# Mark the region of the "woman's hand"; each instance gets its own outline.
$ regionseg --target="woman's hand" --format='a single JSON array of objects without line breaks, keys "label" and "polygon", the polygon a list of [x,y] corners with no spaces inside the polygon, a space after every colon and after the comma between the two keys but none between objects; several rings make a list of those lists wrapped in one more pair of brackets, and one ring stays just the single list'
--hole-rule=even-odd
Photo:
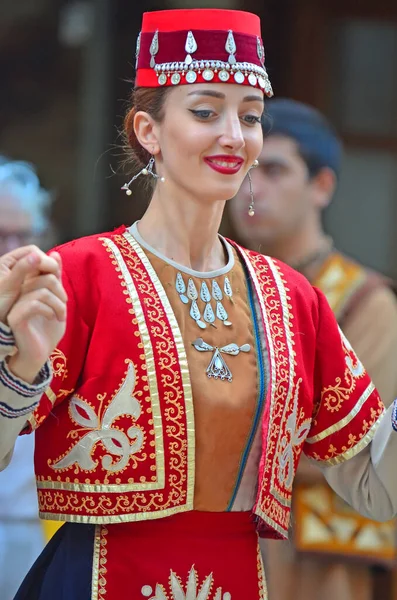
[{"label": "woman's hand", "polygon": [[14,335],[17,351],[9,360],[8,365],[11,371],[17,376],[29,383],[33,383],[44,364],[65,333],[66,323],[66,310],[67,296],[61,281],[61,259],[57,252],[48,257],[37,248],[21,257],[8,268],[8,273],[3,270],[4,276],[0,278],[0,302],[2,309],[14,299],[14,303],[7,316],[7,321]]},{"label": "woman's hand", "polygon": [[60,271],[60,264],[58,253],[53,253],[50,257],[35,246],[25,246],[8,253],[0,257],[0,322],[6,323],[8,314],[11,308],[20,295],[23,282],[28,277],[32,277],[40,273],[53,274],[59,277]]}]

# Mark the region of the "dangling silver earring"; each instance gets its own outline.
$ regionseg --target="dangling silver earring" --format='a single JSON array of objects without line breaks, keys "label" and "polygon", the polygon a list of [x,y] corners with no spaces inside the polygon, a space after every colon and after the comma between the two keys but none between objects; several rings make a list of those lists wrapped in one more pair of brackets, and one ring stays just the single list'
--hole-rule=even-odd
[{"label": "dangling silver earring", "polygon": [[138,173],[127,183],[124,184],[121,188],[121,190],[125,190],[127,195],[131,195],[132,193],[130,186],[136,179],[142,175],[146,176],[149,175],[155,179],[159,179],[161,182],[165,182],[165,178],[158,175],[153,170],[155,163],[155,158],[152,156],[147,166],[145,167]]},{"label": "dangling silver earring", "polygon": [[250,171],[252,168],[256,168],[259,164],[258,160],[255,160],[253,164],[248,172],[249,187],[250,195],[250,203],[248,211],[248,215],[250,216],[254,216],[255,212],[254,205],[254,195],[252,181]]}]

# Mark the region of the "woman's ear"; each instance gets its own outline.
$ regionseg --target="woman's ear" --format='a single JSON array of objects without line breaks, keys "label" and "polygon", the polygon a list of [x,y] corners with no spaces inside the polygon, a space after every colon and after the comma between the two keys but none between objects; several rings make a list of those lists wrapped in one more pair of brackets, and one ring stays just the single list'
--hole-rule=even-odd
[{"label": "woman's ear", "polygon": [[160,149],[156,129],[156,123],[152,117],[146,112],[142,111],[138,111],[135,116],[133,124],[136,137],[141,145],[149,154],[154,155],[158,154]]}]

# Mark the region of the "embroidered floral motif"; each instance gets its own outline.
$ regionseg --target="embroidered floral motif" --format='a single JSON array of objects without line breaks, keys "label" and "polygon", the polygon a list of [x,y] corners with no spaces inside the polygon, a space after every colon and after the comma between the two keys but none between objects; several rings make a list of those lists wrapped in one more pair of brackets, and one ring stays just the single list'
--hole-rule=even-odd
[{"label": "embroidered floral motif", "polygon": [[341,409],[343,402],[348,400],[351,396],[356,387],[357,380],[363,377],[366,373],[365,369],[355,353],[349,342],[341,330],[339,330],[345,355],[346,370],[344,374],[344,380],[340,377],[336,378],[334,385],[328,386],[322,390],[321,397],[321,404],[327,408],[331,413],[337,412]]},{"label": "embroidered floral motif", "polygon": [[55,378],[56,377],[62,377],[63,380],[68,376],[67,359],[64,353],[60,349],[56,348],[53,352],[50,357],[51,367]]},{"label": "embroidered floral motif", "polygon": [[121,387],[109,404],[101,418],[84,399],[74,396],[70,402],[69,408],[71,419],[78,425],[89,431],[63,457],[51,465],[54,470],[66,469],[76,464],[80,468],[87,471],[93,471],[98,465],[98,461],[93,459],[92,455],[95,446],[100,442],[110,454],[105,454],[102,458],[102,466],[106,471],[117,472],[125,468],[129,462],[130,456],[140,451],[144,441],[144,435],[140,428],[134,425],[129,428],[126,433],[115,427],[115,421],[121,416],[127,415],[133,419],[134,423],[138,420],[141,413],[141,406],[139,402],[133,395],[135,384],[135,369],[133,363],[129,363],[127,375]]},{"label": "embroidered floral motif", "polygon": [[292,486],[295,472],[294,463],[295,458],[294,453],[306,438],[311,426],[311,419],[307,419],[297,426],[298,416],[298,407],[299,387],[302,381],[299,380],[295,391],[293,408],[287,419],[286,430],[286,435],[282,438],[281,445],[281,455],[279,463],[279,481],[288,489],[292,489]]},{"label": "embroidered floral motif", "polygon": [[141,590],[142,596],[151,600],[232,600],[232,595],[228,592],[222,593],[222,589],[218,588],[213,596],[211,592],[214,582],[212,573],[206,577],[200,587],[198,575],[193,565],[187,577],[186,585],[182,584],[181,578],[171,571],[168,591],[162,584],[157,584],[154,591],[150,585],[144,585]]},{"label": "embroidered floral motif", "polygon": [[360,378],[364,376],[366,372],[364,367],[354,351],[348,340],[339,327],[339,329],[346,357],[345,358],[346,364],[352,376],[356,378]]}]

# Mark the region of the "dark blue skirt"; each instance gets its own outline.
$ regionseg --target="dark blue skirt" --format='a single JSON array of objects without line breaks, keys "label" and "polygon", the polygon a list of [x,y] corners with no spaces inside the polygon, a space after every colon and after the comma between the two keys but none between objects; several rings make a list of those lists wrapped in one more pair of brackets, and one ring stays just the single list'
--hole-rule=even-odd
[{"label": "dark blue skirt", "polygon": [[82,524],[65,523],[56,533],[47,545],[28,573],[14,599],[15,600],[91,600],[91,595],[93,554],[95,533],[95,526]]}]

